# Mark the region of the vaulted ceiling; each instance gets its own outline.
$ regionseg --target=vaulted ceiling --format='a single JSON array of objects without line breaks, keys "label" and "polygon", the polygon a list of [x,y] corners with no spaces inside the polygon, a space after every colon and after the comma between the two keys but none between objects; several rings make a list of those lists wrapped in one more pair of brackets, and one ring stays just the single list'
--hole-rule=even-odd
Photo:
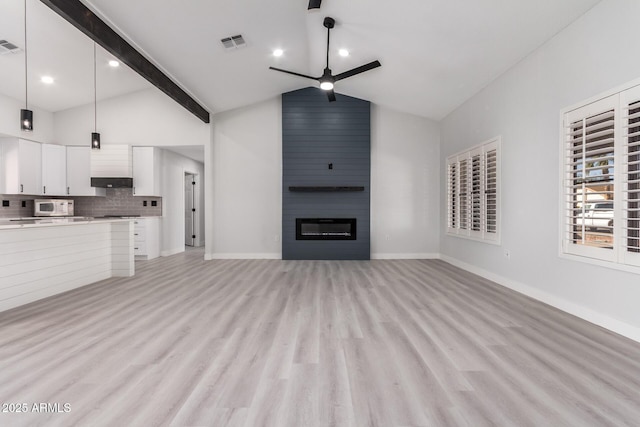
[{"label": "vaulted ceiling", "polygon": [[[330,60],[334,75],[378,58],[382,67],[336,83],[336,92],[364,99],[401,111],[439,120],[595,5],[600,0],[404,0],[400,2],[377,0],[324,0],[319,10],[307,11],[307,0],[185,0],[82,0],[86,4],[213,113],[244,106],[273,97],[281,93],[313,85],[313,81],[268,70],[270,65],[316,76],[321,75],[325,60],[326,30],[321,24],[325,16],[334,17],[337,23],[332,33]],[[53,111],[92,101],[93,92],[86,94],[85,85],[91,88],[92,70],[91,43],[69,44],[75,28],[60,29],[65,23],[57,21],[52,28],[41,27],[42,37],[57,41],[57,47],[35,48],[29,52],[30,61],[44,70],[46,63],[61,62],[60,74],[70,74],[75,86],[60,88],[64,103],[34,93],[34,101]],[[22,0],[4,0],[0,3],[0,36],[22,44]],[[113,79],[112,95],[148,87],[148,83],[121,70],[123,75]],[[0,79],[10,79],[15,87],[23,86],[24,76],[19,64],[8,68],[7,54],[0,57]],[[225,50],[219,39],[241,33],[248,44],[244,48]],[[21,99],[22,89],[11,92],[0,85],[0,91]],[[27,0],[33,11],[43,7],[37,0]],[[352,53],[346,59],[336,54],[341,47]],[[284,56],[276,58],[271,54],[276,47],[284,50]],[[11,20],[1,17],[10,12],[18,17]],[[102,97],[111,95],[105,87]]]}]

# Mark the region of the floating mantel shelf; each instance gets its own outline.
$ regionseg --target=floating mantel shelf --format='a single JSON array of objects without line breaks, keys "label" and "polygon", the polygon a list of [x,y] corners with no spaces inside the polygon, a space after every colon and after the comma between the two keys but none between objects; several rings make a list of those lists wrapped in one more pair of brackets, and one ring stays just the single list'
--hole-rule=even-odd
[{"label": "floating mantel shelf", "polygon": [[294,192],[351,192],[364,191],[365,188],[362,186],[289,186],[289,191]]}]

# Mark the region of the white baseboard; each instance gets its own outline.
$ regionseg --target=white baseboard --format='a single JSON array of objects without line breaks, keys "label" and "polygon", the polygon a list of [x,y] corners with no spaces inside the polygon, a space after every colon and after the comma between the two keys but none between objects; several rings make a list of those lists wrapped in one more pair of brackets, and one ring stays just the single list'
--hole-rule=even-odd
[{"label": "white baseboard", "polygon": [[583,306],[581,306],[567,300],[524,284],[520,282],[509,279],[494,273],[445,255],[440,255],[441,259],[455,266],[492,281],[498,284],[523,294],[592,323],[626,337],[635,341],[640,342],[640,328],[618,320]]},{"label": "white baseboard", "polygon": [[281,253],[214,253],[212,254],[205,254],[205,260],[226,259],[263,259],[278,260],[282,259]]},{"label": "white baseboard", "polygon": [[411,259],[436,259],[440,258],[440,254],[436,253],[371,253],[371,260],[391,260],[396,259],[400,260]]}]

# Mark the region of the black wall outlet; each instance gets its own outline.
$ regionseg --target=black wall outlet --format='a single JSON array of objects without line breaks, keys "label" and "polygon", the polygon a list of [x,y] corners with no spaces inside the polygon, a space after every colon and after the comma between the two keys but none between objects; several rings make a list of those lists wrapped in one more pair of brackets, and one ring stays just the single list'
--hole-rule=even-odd
[{"label": "black wall outlet", "polygon": [[146,207],[147,205],[147,201],[143,201],[143,206]]},{"label": "black wall outlet", "polygon": [[21,207],[25,208],[26,206],[26,201],[22,200],[24,201],[21,201]]},{"label": "black wall outlet", "polygon": [[10,201],[8,200],[2,200],[2,206],[5,207],[9,207],[10,205]]},{"label": "black wall outlet", "polygon": [[157,201],[151,201],[151,205],[152,207],[156,207],[157,205]]}]

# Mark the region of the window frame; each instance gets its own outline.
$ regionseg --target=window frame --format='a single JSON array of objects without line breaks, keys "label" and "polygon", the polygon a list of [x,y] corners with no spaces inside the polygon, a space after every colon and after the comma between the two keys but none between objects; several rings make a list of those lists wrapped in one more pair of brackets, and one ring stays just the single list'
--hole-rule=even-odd
[{"label": "window frame", "polygon": [[[559,252],[561,257],[640,274],[640,253],[629,251],[627,230],[629,218],[623,216],[628,210],[628,181],[629,172],[627,164],[629,158],[627,133],[630,127],[638,128],[628,124],[629,105],[640,101],[640,79],[638,79],[560,111],[560,117],[560,233]],[[570,175],[569,162],[568,135],[575,120],[581,116],[585,118],[604,112],[608,109],[614,110],[614,146],[613,179],[614,193],[613,240],[613,249],[600,248],[592,246],[575,244],[568,237],[572,230],[567,215],[571,203],[568,188]],[[637,203],[637,190],[633,201]]]},{"label": "window frame", "polygon": [[[446,235],[499,245],[501,245],[501,137],[497,136],[482,143],[451,155],[446,158],[446,192],[447,196],[446,209]],[[495,176],[489,177],[487,162],[489,155],[495,151]],[[494,187],[492,191],[494,202],[490,204],[488,198],[489,179]],[[479,157],[478,168],[478,181],[474,181],[474,161]],[[487,208],[491,206],[495,206],[495,212],[487,213],[492,210]],[[455,168],[455,176],[450,172]],[[466,182],[461,178],[466,177]],[[488,225],[491,220],[493,225]],[[462,216],[463,211],[467,213]]]}]

